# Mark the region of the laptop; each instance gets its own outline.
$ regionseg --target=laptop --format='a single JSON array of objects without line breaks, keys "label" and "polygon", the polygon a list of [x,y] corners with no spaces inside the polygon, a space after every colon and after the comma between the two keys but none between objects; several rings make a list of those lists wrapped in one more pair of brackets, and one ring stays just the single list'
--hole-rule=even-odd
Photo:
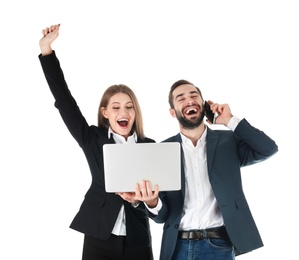
[{"label": "laptop", "polygon": [[142,180],[150,180],[153,191],[155,185],[159,185],[159,191],[181,190],[181,150],[179,142],[165,142],[163,143],[140,143],[128,144],[105,144],[103,148],[104,172],[106,192],[134,192],[136,183],[141,184]]}]

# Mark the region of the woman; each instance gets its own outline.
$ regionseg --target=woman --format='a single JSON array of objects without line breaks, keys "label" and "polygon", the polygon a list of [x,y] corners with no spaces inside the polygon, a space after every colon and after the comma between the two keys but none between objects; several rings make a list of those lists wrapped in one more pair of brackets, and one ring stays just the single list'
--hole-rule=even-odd
[{"label": "woman", "polygon": [[151,243],[151,237],[147,212],[143,203],[137,203],[132,196],[127,198],[125,194],[114,194],[105,192],[103,158],[103,145],[109,143],[156,142],[144,136],[141,112],[138,102],[132,90],[124,85],[115,85],[108,88],[104,93],[99,105],[98,118],[98,126],[89,126],[76,103],[69,90],[55,52],[50,45],[58,37],[60,25],[54,25],[42,30],[43,36],[39,41],[41,52],[39,58],[47,81],[55,100],[55,106],[59,111],[70,132],[83,150],[89,165],[92,177],[92,182],[79,211],[70,225],[71,228],[84,233],[83,260],[108,259],[136,259],[140,260],[153,259]]}]

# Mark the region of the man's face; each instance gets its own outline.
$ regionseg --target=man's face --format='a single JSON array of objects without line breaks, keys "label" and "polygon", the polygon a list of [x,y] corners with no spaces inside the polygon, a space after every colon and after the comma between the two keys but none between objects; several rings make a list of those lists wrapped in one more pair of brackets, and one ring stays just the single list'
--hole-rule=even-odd
[{"label": "man's face", "polygon": [[187,84],[183,84],[176,88],[173,92],[173,99],[174,109],[170,109],[171,116],[177,117],[180,124],[186,129],[193,129],[199,126],[203,122],[204,114],[204,110],[203,101],[200,95],[197,90],[193,85]]}]

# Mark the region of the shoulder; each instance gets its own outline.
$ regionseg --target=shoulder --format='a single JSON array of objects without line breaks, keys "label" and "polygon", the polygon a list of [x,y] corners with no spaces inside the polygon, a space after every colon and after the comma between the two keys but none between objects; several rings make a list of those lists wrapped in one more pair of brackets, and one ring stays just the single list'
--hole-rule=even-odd
[{"label": "shoulder", "polygon": [[162,141],[163,142],[176,142],[181,141],[181,137],[179,132],[178,134],[170,137]]},{"label": "shoulder", "polygon": [[91,131],[92,135],[94,135],[96,139],[102,140],[102,143],[107,143],[109,139],[108,136],[108,131],[107,129],[103,127],[99,127],[94,125],[91,125],[90,128],[90,133]]},{"label": "shoulder", "polygon": [[234,134],[234,132],[232,130],[228,129],[211,129],[209,126],[207,129],[207,134],[208,136],[215,135],[222,135],[227,136],[225,135],[231,136],[229,135],[233,136]]},{"label": "shoulder", "polygon": [[95,125],[90,125],[91,132],[92,130],[95,134],[100,135],[106,134],[104,135],[108,136],[108,130],[103,127],[99,127]]},{"label": "shoulder", "polygon": [[[155,143],[157,142],[153,139],[146,137],[142,139],[141,138],[140,142],[147,143]],[[139,139],[138,137],[138,141],[139,143]]]}]

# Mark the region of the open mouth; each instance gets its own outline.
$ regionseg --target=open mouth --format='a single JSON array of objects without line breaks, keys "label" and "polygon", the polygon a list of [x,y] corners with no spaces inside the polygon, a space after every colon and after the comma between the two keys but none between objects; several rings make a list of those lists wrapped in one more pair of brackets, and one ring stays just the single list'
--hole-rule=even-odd
[{"label": "open mouth", "polygon": [[184,113],[186,114],[184,115],[193,115],[197,113],[198,111],[198,109],[194,107],[186,109]]},{"label": "open mouth", "polygon": [[117,123],[122,127],[126,127],[128,124],[128,120],[126,119],[119,119],[121,120],[117,120]]}]

